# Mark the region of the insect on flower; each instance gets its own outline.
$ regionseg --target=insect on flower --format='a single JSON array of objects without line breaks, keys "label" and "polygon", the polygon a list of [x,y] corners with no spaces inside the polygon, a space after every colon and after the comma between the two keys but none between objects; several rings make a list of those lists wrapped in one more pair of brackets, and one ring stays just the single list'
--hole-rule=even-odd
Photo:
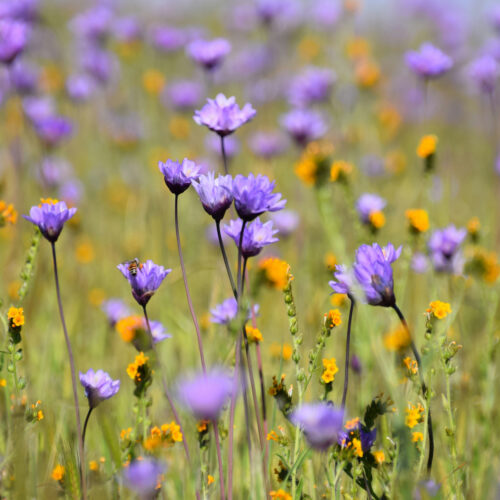
[{"label": "insect on flower", "polygon": [[134,258],[134,259],[127,261],[123,262],[122,264],[126,265],[130,276],[136,276],[137,274],[137,270],[142,267],[138,258]]}]

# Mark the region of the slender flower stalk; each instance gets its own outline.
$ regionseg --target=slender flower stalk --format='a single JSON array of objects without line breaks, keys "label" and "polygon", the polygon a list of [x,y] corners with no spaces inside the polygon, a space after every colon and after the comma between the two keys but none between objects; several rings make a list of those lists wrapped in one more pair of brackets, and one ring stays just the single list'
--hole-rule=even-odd
[{"label": "slender flower stalk", "polygon": [[350,353],[350,340],[352,321],[355,304],[354,298],[350,297],[350,306],[348,322],[347,334],[346,341],[345,364],[345,368],[344,385],[342,399],[341,407],[345,408],[348,386],[349,369]]},{"label": "slender flower stalk", "polygon": [[83,449],[84,449],[86,433],[87,428],[89,419],[94,407],[90,406],[85,419],[83,428],[82,439],[82,445]]},{"label": "slender flower stalk", "polygon": [[227,255],[221,233],[220,226],[220,220],[216,220],[216,227],[219,245],[224,262],[226,270],[231,286],[235,299],[238,298],[236,285],[235,284],[231,269],[229,264]]},{"label": "slender flower stalk", "polygon": [[78,445],[80,460],[79,466],[81,482],[82,494],[83,500],[86,500],[87,496],[85,476],[85,461],[83,453],[83,440],[80,416],[77,389],[77,385],[75,371],[75,366],[73,354],[69,337],[67,330],[62,303],[61,297],[56,254],[55,241],[51,242],[54,272],[56,291],[60,318],[64,334],[66,346],[69,358],[70,365],[72,386],[76,421],[76,427],[78,438]]},{"label": "slender flower stalk", "polygon": [[224,136],[220,134],[221,151],[223,163],[224,171],[227,176],[229,172],[227,156],[225,148]]},{"label": "slender flower stalk", "polygon": [[225,500],[225,493],[224,476],[222,459],[221,452],[220,443],[220,439],[218,425],[217,421],[213,419],[213,425],[217,456],[219,472],[220,492],[221,500]]}]

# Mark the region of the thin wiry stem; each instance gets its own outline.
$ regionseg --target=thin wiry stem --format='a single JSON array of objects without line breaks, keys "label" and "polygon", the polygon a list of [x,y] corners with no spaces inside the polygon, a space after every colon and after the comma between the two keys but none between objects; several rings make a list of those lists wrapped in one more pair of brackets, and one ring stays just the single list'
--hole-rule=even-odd
[{"label": "thin wiry stem", "polygon": [[350,340],[352,321],[355,303],[354,299],[351,296],[350,301],[351,301],[349,315],[347,332],[346,341],[345,366],[344,385],[341,405],[344,409],[346,401],[348,386],[349,371],[350,349]]},{"label": "thin wiry stem", "polygon": [[216,445],[216,449],[218,462],[219,473],[220,487],[220,492],[221,500],[225,500],[225,492],[224,479],[222,459],[221,453],[220,442],[219,432],[218,428],[218,424],[216,420],[213,420],[213,426]]},{"label": "thin wiry stem", "polygon": [[220,226],[220,220],[215,220],[216,228],[218,237],[219,245],[224,262],[226,270],[231,286],[234,295],[237,300],[237,289],[233,277],[226,252],[221,233]]},{"label": "thin wiry stem", "polygon": [[[432,467],[434,451],[434,439],[433,435],[431,411],[429,404],[427,421],[429,440],[429,453],[427,465],[427,473],[430,475]],[[411,348],[417,363],[422,390],[424,397],[427,397],[428,390],[423,378],[421,357],[413,340],[411,340]],[[401,322],[411,338],[410,330],[402,312],[396,304],[394,303],[393,308],[397,314]]]},{"label": "thin wiry stem", "polygon": [[221,147],[221,151],[223,162],[224,171],[227,176],[229,172],[228,167],[228,163],[227,156],[225,148],[224,136],[221,135],[220,138]]},{"label": "thin wiry stem", "polygon": [[94,407],[90,406],[84,422],[82,437],[82,444],[84,450],[85,443],[85,439],[88,422],[93,408]]},{"label": "thin wiry stem", "polygon": [[178,201],[179,195],[175,194],[175,224],[177,244],[179,257],[182,273],[185,291],[189,309],[196,332],[202,368],[204,373],[206,372],[206,368],[201,334],[199,325],[192,302],[187,279],[184,263],[180,238],[178,216]]},{"label": "thin wiry stem", "polygon": [[61,297],[56,253],[55,242],[51,242],[55,282],[60,319],[62,324],[66,346],[69,358],[71,374],[73,396],[75,409],[76,423],[78,438],[78,446],[80,458],[79,468],[81,481],[82,495],[83,500],[87,498],[85,475],[85,461],[83,453],[83,442],[77,390],[74,359],[70,341],[66,325]]}]

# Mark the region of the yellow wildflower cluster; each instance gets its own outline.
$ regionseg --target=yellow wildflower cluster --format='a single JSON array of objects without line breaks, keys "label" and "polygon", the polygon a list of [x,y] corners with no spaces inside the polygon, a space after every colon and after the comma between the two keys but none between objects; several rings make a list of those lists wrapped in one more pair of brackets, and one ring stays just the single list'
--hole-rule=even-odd
[{"label": "yellow wildflower cluster", "polygon": [[91,263],[95,258],[95,253],[94,248],[92,244],[89,240],[85,239],[80,241],[77,246],[75,251],[75,255],[76,259],[79,263],[86,264]]},{"label": "yellow wildflower cluster", "polygon": [[324,314],[326,327],[332,329],[333,328],[340,325],[342,323],[341,312],[337,309],[332,309],[328,311],[330,312]]},{"label": "yellow wildflower cluster", "polygon": [[197,425],[197,429],[198,433],[206,432],[208,430],[208,426],[210,422],[209,420],[200,420]]},{"label": "yellow wildflower cluster", "polygon": [[283,260],[276,258],[267,258],[259,261],[259,268],[264,271],[265,279],[275,288],[281,290],[285,288],[293,277],[291,274],[289,264]]},{"label": "yellow wildflower cluster", "polygon": [[52,205],[59,203],[59,201],[58,199],[50,198],[41,198],[40,201],[39,207],[41,208],[43,204]]},{"label": "yellow wildflower cluster", "polygon": [[258,328],[255,328],[249,325],[245,325],[245,331],[249,342],[260,343],[263,339],[263,338],[262,334]]},{"label": "yellow wildflower cluster", "polygon": [[385,167],[387,171],[395,174],[399,174],[405,170],[407,163],[407,158],[403,151],[395,149],[388,152],[384,158],[385,162]]},{"label": "yellow wildflower cluster", "polygon": [[25,321],[24,315],[23,308],[19,308],[11,307],[8,311],[8,318],[10,321],[10,325],[13,327],[20,327],[24,325]]},{"label": "yellow wildflower cluster", "polygon": [[17,220],[18,215],[12,204],[8,204],[4,201],[0,199],[0,227],[3,227],[6,223],[15,224]]},{"label": "yellow wildflower cluster", "polygon": [[438,140],[437,136],[433,135],[426,135],[421,138],[416,151],[419,158],[425,159],[434,154],[436,150],[437,146]]},{"label": "yellow wildflower cluster", "polygon": [[132,380],[136,381],[140,381],[140,375],[139,368],[147,363],[147,361],[150,359],[141,352],[136,356],[134,363],[129,364],[127,368],[127,373]]},{"label": "yellow wildflower cluster", "polygon": [[356,438],[354,438],[349,442],[348,447],[351,446],[354,452],[355,456],[359,457],[363,457],[363,453],[362,446],[360,439]]},{"label": "yellow wildflower cluster", "polygon": [[120,439],[123,440],[129,440],[132,432],[132,428],[130,427],[126,429],[122,429],[120,433]]},{"label": "yellow wildflower cluster", "polygon": [[496,282],[500,274],[500,266],[498,262],[498,255],[494,252],[490,252],[483,248],[476,247],[473,252],[471,261],[467,264],[471,271],[475,272],[485,281],[490,284]]},{"label": "yellow wildflower cluster", "polygon": [[409,209],[405,211],[405,215],[409,223],[411,230],[417,233],[421,233],[426,232],[429,228],[429,219],[427,211],[423,209]]},{"label": "yellow wildflower cluster", "polygon": [[325,383],[330,383],[334,381],[335,375],[338,371],[338,367],[337,367],[335,358],[327,359],[325,358],[322,360],[324,369],[321,378]]},{"label": "yellow wildflower cluster", "polygon": [[33,417],[33,420],[42,421],[40,420],[44,419],[44,414],[40,407],[42,403],[41,400],[37,400],[36,403],[31,404],[31,408]]},{"label": "yellow wildflower cluster", "polygon": [[348,176],[352,174],[354,167],[352,163],[342,160],[337,160],[332,163],[330,170],[330,182],[345,181]]},{"label": "yellow wildflower cluster", "polygon": [[397,351],[405,349],[411,342],[411,338],[406,328],[400,326],[392,331],[384,335],[384,345],[387,350],[392,351]]},{"label": "yellow wildflower cluster", "polygon": [[51,477],[54,481],[59,481],[59,482],[63,480],[65,472],[65,467],[59,464],[52,470]]},{"label": "yellow wildflower cluster", "polygon": [[384,451],[380,450],[376,451],[375,451],[372,453],[374,458],[375,458],[376,463],[380,465],[380,464],[384,463],[385,459],[385,455]]},{"label": "yellow wildflower cluster", "polygon": [[415,374],[418,373],[418,365],[416,361],[417,360],[413,360],[409,357],[405,357],[403,360],[403,363],[411,374]]},{"label": "yellow wildflower cluster", "polygon": [[419,423],[423,421],[423,416],[424,408],[420,403],[416,406],[412,405],[408,405],[408,407],[406,410],[405,425],[410,428],[414,427]]},{"label": "yellow wildflower cluster", "polygon": [[347,42],[346,49],[347,55],[350,59],[354,61],[366,58],[371,55],[371,47],[370,43],[366,38],[360,37],[354,37]]},{"label": "yellow wildflower cluster", "polygon": [[209,473],[207,476],[207,484],[208,486],[215,482],[215,478],[211,475]]},{"label": "yellow wildflower cluster", "polygon": [[270,495],[271,499],[276,500],[292,500],[292,496],[288,493],[283,490],[284,489],[278,489],[280,490],[270,491]]},{"label": "yellow wildflower cluster", "polygon": [[474,216],[467,223],[467,229],[468,233],[472,236],[476,236],[479,232],[480,228],[480,221],[478,217]]},{"label": "yellow wildflower cluster", "polygon": [[269,441],[271,440],[277,442],[279,441],[279,437],[275,431],[273,430],[271,430],[267,435],[266,439]]},{"label": "yellow wildflower cluster", "polygon": [[142,316],[137,315],[133,315],[121,319],[116,323],[115,327],[118,332],[122,338],[126,342],[131,342],[135,338],[137,330],[144,329],[144,320]]},{"label": "yellow wildflower cluster", "polygon": [[443,302],[437,300],[433,301],[429,304],[429,308],[425,311],[438,319],[443,319],[452,312],[451,307],[449,303]]},{"label": "yellow wildflower cluster", "polygon": [[95,460],[93,460],[89,461],[89,469],[94,472],[98,472],[100,464],[104,464],[105,463],[105,459],[104,457],[100,457],[99,461]]},{"label": "yellow wildflower cluster", "polygon": [[415,431],[415,432],[412,433],[412,442],[414,442],[416,443],[420,441],[423,441],[423,434],[424,433]]},{"label": "yellow wildflower cluster", "polygon": [[151,429],[149,437],[144,441],[144,448],[149,451],[154,450],[161,446],[171,446],[177,442],[183,442],[183,436],[179,424],[178,426],[174,420],[170,423],[163,424],[161,427],[155,426]]},{"label": "yellow wildflower cluster", "polygon": [[379,229],[385,226],[386,219],[384,213],[381,211],[371,211],[368,217],[370,223],[375,229]]},{"label": "yellow wildflower cluster", "polygon": [[322,170],[329,165],[328,157],[333,153],[333,146],[322,144],[318,142],[311,142],[306,148],[299,161],[295,166],[295,175],[307,185],[312,186],[316,184],[320,175],[324,173]]},{"label": "yellow wildflower cluster", "polygon": [[293,349],[291,345],[287,343],[281,345],[275,342],[270,345],[270,353],[273,358],[282,358],[286,361],[290,360],[293,353]]}]

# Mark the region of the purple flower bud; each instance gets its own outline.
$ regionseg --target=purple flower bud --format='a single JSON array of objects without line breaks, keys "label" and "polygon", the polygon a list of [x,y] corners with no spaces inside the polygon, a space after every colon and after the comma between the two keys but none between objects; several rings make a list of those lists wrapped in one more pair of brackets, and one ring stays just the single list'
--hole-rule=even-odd
[{"label": "purple flower bud", "polygon": [[140,496],[141,500],[151,500],[156,497],[157,486],[163,473],[166,471],[166,466],[152,458],[144,458],[144,459],[132,461],[128,466],[124,468],[123,473],[124,481],[127,487],[135,492]]},{"label": "purple flower bud", "polygon": [[38,226],[43,236],[52,243],[56,242],[63,228],[65,222],[71,218],[75,213],[77,209],[73,208],[69,209],[64,201],[57,201],[51,200],[49,201],[43,201],[40,205],[31,207],[29,216],[23,215],[24,218],[30,222]]},{"label": "purple flower bud", "polygon": [[70,137],[73,131],[73,126],[70,120],[62,116],[55,115],[49,116],[37,120],[34,124],[36,132],[42,141],[49,147],[55,147],[65,139]]},{"label": "purple flower bud", "polygon": [[299,146],[304,146],[309,142],[320,138],[327,132],[327,125],[321,114],[315,111],[307,109],[295,109],[282,116],[281,121],[282,126]]},{"label": "purple flower bud", "polygon": [[[210,310],[211,315],[209,320],[214,323],[221,324],[228,324],[234,319],[235,319],[238,312],[238,305],[236,299],[232,297],[225,300]],[[259,304],[253,304],[252,308],[253,310],[253,315],[258,316],[259,308]],[[252,310],[249,309],[247,319],[250,319],[252,316]]]},{"label": "purple flower bud", "polygon": [[39,97],[31,96],[23,99],[23,110],[26,115],[30,121],[34,124],[51,116],[55,115],[55,105],[53,100],[49,97]]},{"label": "purple flower bud", "polygon": [[418,51],[410,51],[406,53],[405,58],[407,66],[418,76],[425,79],[437,78],[450,70],[453,65],[452,59],[440,50],[430,43],[423,43]]},{"label": "purple flower bud", "polygon": [[299,426],[303,431],[306,438],[310,446],[321,451],[325,451],[332,445],[338,441],[339,434],[342,429],[344,414],[344,410],[340,408],[336,408],[332,405],[326,402],[319,402],[310,404],[303,404],[294,410],[290,416],[290,420],[295,426]]},{"label": "purple flower bud", "polygon": [[132,42],[140,39],[142,34],[141,32],[141,28],[138,21],[133,17],[124,17],[115,20],[112,26],[112,31],[114,36],[118,41],[123,42]]},{"label": "purple flower bud", "polygon": [[154,48],[162,52],[168,53],[176,51],[182,48],[185,44],[187,40],[187,35],[185,31],[177,28],[166,26],[156,26],[150,31],[149,37]]},{"label": "purple flower bud", "polygon": [[289,210],[282,210],[282,211],[275,213],[270,214],[270,218],[273,222],[279,233],[282,238],[286,237],[292,234],[297,228],[300,222],[300,217],[296,212]]},{"label": "purple flower bud", "polygon": [[132,294],[135,299],[141,306],[145,306],[164,280],[171,270],[155,264],[150,259],[143,263],[139,262],[137,258],[133,260],[123,263],[117,266],[124,276],[129,282],[132,288]]},{"label": "purple flower bud", "polygon": [[165,182],[170,191],[174,194],[178,195],[186,191],[193,182],[199,178],[200,166],[194,162],[185,158],[181,163],[169,159],[164,163],[160,161],[159,164],[159,168],[164,177]]},{"label": "purple flower bud", "polygon": [[38,78],[38,67],[23,60],[16,59],[10,68],[9,79],[10,77],[10,82],[19,94],[27,94],[32,93],[36,90]]},{"label": "purple flower bud", "polygon": [[13,62],[16,57],[22,52],[27,44],[30,33],[30,28],[28,24],[7,18],[8,19],[0,19],[0,62],[9,64]]},{"label": "purple flower bud", "polygon": [[249,121],[255,116],[256,112],[248,102],[241,110],[234,97],[226,98],[225,95],[220,93],[213,99],[207,99],[207,104],[205,104],[201,110],[196,110],[193,119],[197,124],[206,126],[211,130],[222,136],[228,135],[232,133],[241,126]]},{"label": "purple flower bud", "polygon": [[454,225],[450,225],[443,229],[434,231],[431,236],[428,243],[428,247],[431,261],[436,271],[457,274],[462,273],[463,263],[463,258],[460,247],[466,237],[467,233],[465,228],[457,229]]},{"label": "purple flower bud", "polygon": [[415,273],[422,274],[426,273],[429,267],[429,260],[427,256],[420,252],[415,252],[412,257],[411,264],[412,269]]},{"label": "purple flower bud", "polygon": [[111,28],[114,15],[110,8],[104,5],[96,5],[74,17],[70,22],[70,28],[79,36],[93,42],[98,42],[103,40],[109,33]]},{"label": "purple flower bud", "polygon": [[[248,258],[258,255],[265,246],[273,243],[279,241],[279,240],[273,236],[278,233],[278,230],[273,228],[273,222],[269,221],[263,224],[261,222],[259,217],[246,226],[243,236],[241,252],[244,258]],[[231,220],[229,224],[224,226],[224,230],[234,241],[237,247],[239,245],[242,226],[242,222],[240,218],[235,220]]]},{"label": "purple flower bud", "polygon": [[100,48],[98,45],[90,44],[83,49],[80,53],[80,62],[82,69],[94,78],[98,82],[105,85],[111,78],[113,71],[116,66],[116,61],[113,55],[109,52]]},{"label": "purple flower bud", "polygon": [[221,64],[223,60],[231,50],[231,45],[225,38],[218,38],[209,41],[203,40],[193,40],[187,47],[187,54],[200,66],[209,71],[214,69]]},{"label": "purple flower bud", "polygon": [[206,212],[213,217],[216,221],[220,221],[231,204],[233,200],[232,189],[232,177],[229,175],[219,175],[216,179],[213,172],[210,172],[206,175],[201,175],[197,181],[193,182],[193,186],[197,193]]},{"label": "purple flower bud", "polygon": [[361,374],[362,370],[362,365],[360,360],[359,357],[354,354],[351,357],[350,362],[350,366],[353,371],[357,374]]},{"label": "purple flower bud", "polygon": [[359,215],[362,222],[366,224],[370,223],[370,215],[374,212],[378,212],[383,210],[386,205],[387,201],[375,194],[366,193],[361,195],[358,199],[356,203],[356,209]]},{"label": "purple flower bud", "polygon": [[120,380],[112,380],[108,373],[104,372],[103,370],[99,370],[95,373],[93,369],[89,369],[87,373],[79,373],[80,382],[84,388],[85,391],[85,395],[88,399],[90,408],[94,408],[102,401],[110,398],[116,394],[120,387]]}]

